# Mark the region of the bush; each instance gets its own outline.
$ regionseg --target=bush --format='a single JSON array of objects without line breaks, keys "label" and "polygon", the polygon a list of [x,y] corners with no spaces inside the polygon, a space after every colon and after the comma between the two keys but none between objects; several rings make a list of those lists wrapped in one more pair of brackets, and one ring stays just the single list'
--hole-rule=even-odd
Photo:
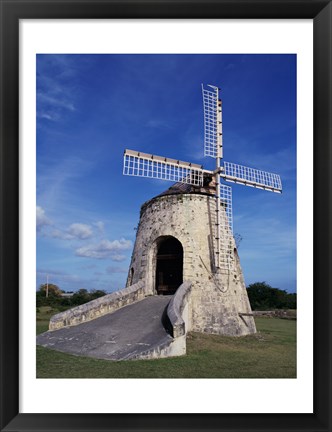
[{"label": "bush", "polygon": [[100,297],[106,295],[106,292],[102,290],[93,290],[89,291],[85,289],[81,289],[73,294],[71,297],[61,297],[62,291],[57,287],[59,289],[60,295],[58,295],[58,291],[54,290],[51,294],[49,289],[49,295],[50,296],[46,297],[46,291],[43,286],[36,293],[36,304],[37,308],[44,306],[49,306],[59,310],[64,309],[68,309],[68,307],[74,307],[83,304]]},{"label": "bush", "polygon": [[296,293],[288,293],[284,290],[281,290],[277,288],[273,288],[269,285],[264,282],[257,282],[252,284],[247,287],[247,291],[249,298],[250,303],[253,310],[262,310],[285,309],[296,309]]}]

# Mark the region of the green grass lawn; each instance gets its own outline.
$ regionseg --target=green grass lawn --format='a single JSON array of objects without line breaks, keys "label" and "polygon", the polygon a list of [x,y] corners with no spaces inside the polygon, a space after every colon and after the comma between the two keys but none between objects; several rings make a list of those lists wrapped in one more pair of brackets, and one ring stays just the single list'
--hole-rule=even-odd
[{"label": "green grass lawn", "polygon": [[[117,362],[70,355],[37,346],[37,378],[44,378],[296,378],[296,321],[273,318],[255,318],[258,334],[239,338],[195,333],[190,333],[187,338],[187,356],[154,360],[143,360],[121,361]],[[43,307],[37,315],[37,334],[47,330],[49,318],[56,312],[50,308]]]},{"label": "green grass lawn", "polygon": [[49,306],[42,306],[37,309],[36,320],[36,333],[39,334],[44,332],[48,330],[49,326],[49,321],[52,315],[53,315],[59,312],[60,311],[56,310]]}]

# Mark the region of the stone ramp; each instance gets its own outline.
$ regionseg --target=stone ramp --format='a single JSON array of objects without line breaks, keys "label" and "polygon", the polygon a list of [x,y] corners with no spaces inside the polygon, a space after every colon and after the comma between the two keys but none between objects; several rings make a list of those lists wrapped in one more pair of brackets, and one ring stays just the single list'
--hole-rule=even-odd
[{"label": "stone ramp", "polygon": [[75,355],[86,356],[102,359],[115,360],[122,360],[135,358],[156,346],[166,344],[173,339],[166,331],[162,323],[162,316],[170,300],[171,296],[150,296],[136,303],[124,307],[114,312],[88,322],[74,326],[46,332],[37,336],[37,344],[52,349]]}]

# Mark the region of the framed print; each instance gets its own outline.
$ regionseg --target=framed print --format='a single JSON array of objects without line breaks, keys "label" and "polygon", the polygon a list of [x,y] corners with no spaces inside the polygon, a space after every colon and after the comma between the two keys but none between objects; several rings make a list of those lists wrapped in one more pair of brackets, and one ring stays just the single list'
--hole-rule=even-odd
[{"label": "framed print", "polygon": [[[331,430],[330,237],[331,152],[331,2],[101,2],[48,0],[39,4],[31,1],[1,0],[1,430]],[[126,338],[120,353],[109,359],[123,323],[112,337],[105,338],[103,352],[96,352],[95,337],[102,337],[100,328],[92,338],[87,326],[110,297],[114,305],[138,304],[143,291],[147,300],[167,300],[169,314],[161,315],[171,341],[150,353],[143,338],[133,357],[132,340]],[[245,308],[246,300],[237,291],[243,285],[246,294],[257,288],[257,279],[297,294],[297,321],[291,321],[292,332],[282,348],[282,362],[270,329],[260,330],[255,340],[258,313]],[[193,372],[183,374],[186,329],[232,336],[234,346],[228,345],[229,356],[221,348],[218,356],[209,357],[209,350],[200,338],[201,350],[191,359]],[[243,359],[238,336],[248,335],[252,353],[271,341],[269,357],[266,352],[251,362]],[[59,293],[57,315],[51,316],[50,333],[45,326],[48,304],[44,299]],[[204,122],[204,154],[218,161],[202,168],[200,125]],[[224,237],[234,221],[241,234],[234,232],[234,244],[223,250]],[[196,212],[195,198],[210,204],[213,195],[213,211]],[[226,321],[216,305],[222,292],[224,304],[231,302]],[[214,229],[206,232],[194,225],[209,217]],[[205,287],[205,297],[185,282],[191,278]],[[177,182],[177,191],[155,184],[161,179]],[[234,186],[234,210],[232,214],[232,188],[220,185],[219,178],[238,184]],[[240,257],[248,287],[247,291],[236,253],[243,239]],[[146,317],[142,328],[155,318],[145,310],[133,312]],[[138,227],[133,214],[144,201]],[[231,281],[209,269],[226,269]],[[154,243],[147,246],[146,232],[154,232]],[[160,330],[147,328],[147,338],[153,338]],[[42,333],[36,338],[36,289],[37,286],[37,323]],[[253,202],[244,195],[254,185]],[[171,220],[172,233],[160,219]],[[191,193],[190,202],[183,203],[183,194]],[[128,291],[116,298],[117,291],[125,286]],[[173,353],[174,359],[152,359]],[[93,301],[84,307],[79,296]],[[191,243],[180,236],[187,229]],[[231,162],[221,162],[223,150]],[[222,105],[213,105],[222,93]],[[272,287],[259,281],[259,289]],[[196,105],[203,104],[205,118]],[[180,297],[184,306],[175,306]],[[90,362],[81,359],[83,351]],[[157,364],[159,373],[151,373]]]}]

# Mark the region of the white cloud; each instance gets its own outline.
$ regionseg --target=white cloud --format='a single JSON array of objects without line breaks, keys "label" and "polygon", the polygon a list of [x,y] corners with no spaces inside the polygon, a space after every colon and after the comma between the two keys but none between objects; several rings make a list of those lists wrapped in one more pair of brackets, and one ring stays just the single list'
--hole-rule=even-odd
[{"label": "white cloud", "polygon": [[85,224],[79,223],[74,223],[69,226],[67,230],[63,231],[58,229],[54,230],[51,234],[51,237],[66,240],[84,240],[92,237],[93,233],[91,226]]},{"label": "white cloud", "polygon": [[40,102],[50,105],[50,106],[58,108],[62,108],[71,111],[75,111],[75,108],[73,104],[65,98],[64,97],[60,98],[60,97],[56,98],[44,93],[43,93],[38,92],[37,97],[38,97]]},{"label": "white cloud", "polygon": [[65,232],[58,229],[56,229],[52,231],[50,235],[51,237],[66,240],[71,240],[74,238],[71,235]]},{"label": "white cloud", "polygon": [[119,261],[119,257],[121,257],[121,261],[123,256],[117,254],[118,251],[121,251],[131,249],[132,245],[132,242],[123,238],[119,240],[110,241],[106,239],[97,244],[92,244],[76,249],[75,253],[77,256],[84,257],[99,259],[104,259],[110,257],[115,261]]},{"label": "white cloud", "polygon": [[69,156],[59,160],[39,157],[38,162],[37,191],[38,202],[54,214],[58,213],[60,208],[64,207],[73,213],[77,211],[77,198],[79,195],[76,188],[78,182],[83,176],[87,176],[94,169],[95,161],[91,159],[86,159],[76,156]]},{"label": "white cloud", "polygon": [[84,239],[90,238],[93,234],[92,228],[88,225],[79,223],[75,223],[71,224],[67,231],[73,238]]},{"label": "white cloud", "polygon": [[42,227],[46,225],[50,225],[51,223],[50,219],[46,216],[45,211],[42,207],[38,206],[36,208],[36,221],[37,231],[39,231],[43,228]]},{"label": "white cloud", "polygon": [[46,120],[54,121],[58,120],[58,116],[54,113],[43,112],[39,112],[38,111],[37,116],[43,119],[48,119]]},{"label": "white cloud", "polygon": [[105,222],[99,221],[96,222],[92,224],[97,227],[100,232],[100,233],[104,233],[105,226],[104,223]]},{"label": "white cloud", "polygon": [[44,119],[53,121],[57,121],[71,113],[76,111],[76,107],[74,101],[77,100],[77,86],[72,86],[72,81],[75,77],[76,71],[72,66],[69,56],[61,56],[54,55],[38,59],[37,76],[38,91],[37,92],[37,118]]}]

